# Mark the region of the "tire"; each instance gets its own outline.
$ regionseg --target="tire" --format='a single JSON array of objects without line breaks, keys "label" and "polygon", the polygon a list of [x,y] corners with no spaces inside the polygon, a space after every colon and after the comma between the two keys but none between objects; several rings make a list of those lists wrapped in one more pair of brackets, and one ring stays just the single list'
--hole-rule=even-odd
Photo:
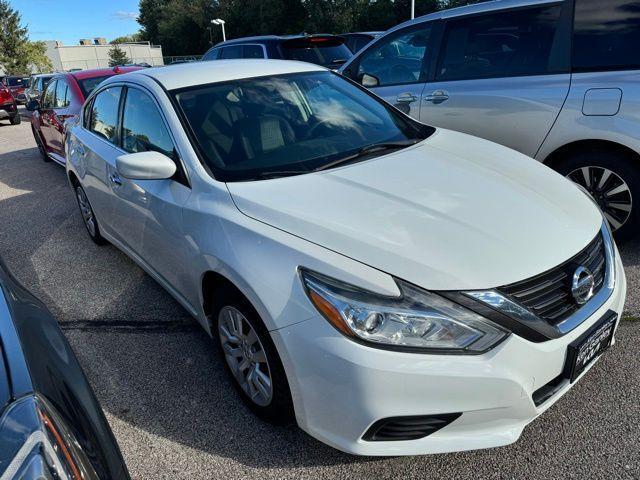
[{"label": "tire", "polygon": [[46,152],[46,151],[39,134],[34,128],[32,125],[32,132],[37,146],[41,157],[44,162],[51,162],[51,160]]},{"label": "tire", "polygon": [[96,245],[104,245],[108,242],[102,237],[97,220],[84,190],[77,182],[74,182],[77,203],[83,220],[83,222],[90,237]]},{"label": "tire", "polygon": [[19,125],[21,122],[21,118],[20,114],[17,114],[12,117],[10,117],[10,121],[11,125]]},{"label": "tire", "polygon": [[637,237],[640,230],[640,171],[630,156],[606,150],[596,149],[575,153],[565,158],[556,165],[556,170],[560,173],[588,190],[599,205],[608,220],[617,241],[622,242]]},{"label": "tire", "polygon": [[[242,294],[230,287],[216,289],[212,296],[212,330],[220,357],[234,386],[249,409],[261,419],[270,423],[280,425],[292,423],[294,419],[293,403],[287,378],[280,357],[268,331],[257,312]],[[229,326],[231,318],[235,318],[236,326],[240,324],[242,338]],[[270,380],[271,389],[265,388],[264,377],[265,373]],[[262,390],[255,387],[256,382],[263,386]],[[246,381],[251,376],[255,381]],[[258,392],[252,397],[252,391]],[[251,374],[256,369],[260,372]],[[249,355],[253,360],[247,360]],[[259,364],[254,368],[254,362]],[[270,392],[270,396],[263,393]],[[253,338],[252,331],[256,334]]]}]

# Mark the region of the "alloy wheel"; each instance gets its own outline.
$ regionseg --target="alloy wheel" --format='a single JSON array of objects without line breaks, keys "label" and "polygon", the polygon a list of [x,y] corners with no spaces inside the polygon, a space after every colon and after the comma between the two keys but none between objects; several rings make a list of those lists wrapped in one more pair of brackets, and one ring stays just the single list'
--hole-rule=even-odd
[{"label": "alloy wheel", "polygon": [[246,394],[256,405],[263,406],[269,405],[273,396],[273,383],[270,369],[265,350],[256,331],[247,318],[237,309],[231,306],[225,306],[220,311],[218,319],[219,337],[226,361],[239,385]]},{"label": "alloy wheel", "polygon": [[613,231],[617,230],[623,226],[630,218],[633,203],[630,189],[627,183],[618,175],[614,172],[606,168],[595,166],[586,166],[571,171],[566,177],[585,188],[596,202],[607,219]]},{"label": "alloy wheel", "polygon": [[91,236],[94,237],[96,236],[96,225],[92,210],[88,200],[84,191],[79,185],[76,189],[76,195],[83,219],[85,225]]}]

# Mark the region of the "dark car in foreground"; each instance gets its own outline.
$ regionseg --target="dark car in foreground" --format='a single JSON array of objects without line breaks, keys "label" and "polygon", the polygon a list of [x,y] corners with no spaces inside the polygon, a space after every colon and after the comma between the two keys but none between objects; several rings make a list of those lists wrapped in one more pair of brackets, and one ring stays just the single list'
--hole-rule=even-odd
[{"label": "dark car in foreground", "polygon": [[44,161],[54,160],[61,165],[65,165],[64,143],[65,125],[76,120],[87,97],[103,80],[112,76],[137,70],[144,67],[134,66],[136,67],[119,67],[100,69],[86,70],[70,73],[59,73],[51,78],[39,100],[31,100],[27,105],[27,110],[34,111],[31,118],[32,132],[41,155]]},{"label": "dark car in foreground", "polygon": [[339,35],[345,39],[345,44],[349,49],[352,53],[356,53],[377,37],[381,36],[385,32],[379,31],[373,31],[371,32],[354,32],[341,34]]},{"label": "dark car in foreground", "polygon": [[214,46],[203,55],[202,61],[213,60],[251,58],[256,59],[279,59],[303,61],[334,69],[345,63],[353,54],[345,44],[345,38],[340,36],[324,34],[300,34],[279,36],[274,35],[247,37],[222,42]]},{"label": "dark car in foreground", "polygon": [[39,479],[102,480],[128,480],[129,476],[113,434],[74,354],[54,319],[43,304],[19,284],[0,260],[0,375],[0,479],[34,480]]},{"label": "dark car in foreground", "polygon": [[21,123],[21,119],[20,115],[18,111],[17,103],[15,99],[8,88],[1,83],[0,84],[0,119],[4,118],[8,118],[12,125],[17,125]]}]

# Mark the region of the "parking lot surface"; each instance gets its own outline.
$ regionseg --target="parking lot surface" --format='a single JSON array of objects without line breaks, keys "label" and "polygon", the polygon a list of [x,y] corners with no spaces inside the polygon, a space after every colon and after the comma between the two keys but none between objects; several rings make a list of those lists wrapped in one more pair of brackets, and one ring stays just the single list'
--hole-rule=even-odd
[{"label": "parking lot surface", "polygon": [[424,478],[517,478],[538,479],[573,478],[640,478],[640,320],[640,241],[625,245],[622,250],[629,283],[627,314],[618,331],[616,344],[570,393],[528,427],[518,443],[500,449],[423,457],[367,458],[348,456],[319,443],[295,427],[274,427],[257,420],[242,404],[216,356],[210,338],[170,296],[127,257],[111,246],[97,247],[86,234],[62,167],[41,161],[27,121],[17,127],[0,120],[0,254],[18,279],[47,304],[62,326],[90,380],[118,440],[133,479],[211,479]]}]

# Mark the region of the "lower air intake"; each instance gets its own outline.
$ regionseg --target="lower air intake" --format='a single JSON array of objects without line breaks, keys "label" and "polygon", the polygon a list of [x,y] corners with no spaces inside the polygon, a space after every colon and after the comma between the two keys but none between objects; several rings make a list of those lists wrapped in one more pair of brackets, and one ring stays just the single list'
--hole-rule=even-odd
[{"label": "lower air intake", "polygon": [[368,430],[362,438],[367,441],[391,441],[414,440],[425,437],[437,431],[446,426],[461,416],[461,413],[453,413],[451,414],[443,414],[424,416],[415,416],[393,417],[380,420],[374,423]]}]

